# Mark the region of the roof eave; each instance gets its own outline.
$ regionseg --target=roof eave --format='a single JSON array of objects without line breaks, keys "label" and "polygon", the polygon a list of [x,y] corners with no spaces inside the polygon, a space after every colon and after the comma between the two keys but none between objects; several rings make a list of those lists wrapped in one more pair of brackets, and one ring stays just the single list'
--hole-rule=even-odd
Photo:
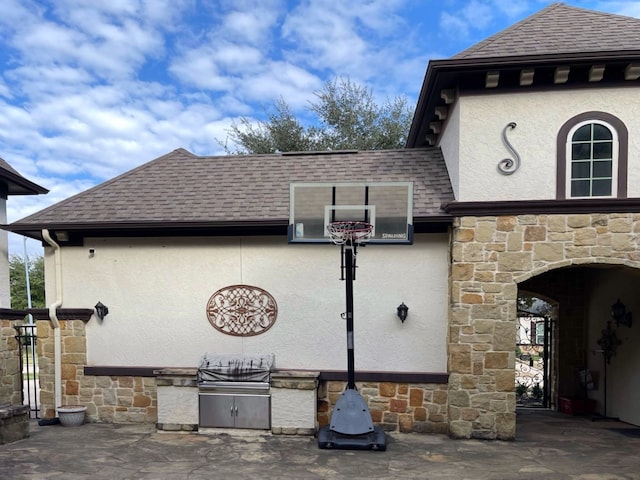
[{"label": "roof eave", "polygon": [[439,70],[446,69],[451,69],[455,70],[469,67],[476,68],[511,65],[515,66],[552,64],[569,62],[571,63],[582,62],[617,61],[624,61],[640,59],[640,50],[617,50],[613,51],[594,51],[559,53],[552,53],[506,56],[453,58],[430,61],[429,66]]},{"label": "roof eave", "polygon": [[17,223],[1,226],[6,230],[43,242],[42,231],[46,229],[52,234],[53,238],[62,245],[82,245],[85,237],[136,237],[199,236],[261,235],[269,235],[287,232],[288,220],[280,219],[273,220],[217,221],[188,221],[184,222],[166,221],[122,222],[100,222],[70,223],[60,222],[23,224]]},{"label": "roof eave", "polygon": [[[197,236],[270,235],[287,234],[289,219],[270,219],[266,220],[188,221],[184,222],[166,221],[122,222],[101,222],[69,223],[61,222],[24,224],[16,223],[0,226],[5,230],[42,241],[42,231],[46,229],[51,232],[56,240],[60,240],[62,232],[66,233],[66,244],[78,244],[85,237],[172,236],[179,236],[192,235]],[[426,231],[440,231],[453,221],[453,217],[445,213],[437,215],[414,217],[414,225],[420,225],[420,229]]]},{"label": "roof eave", "polygon": [[1,176],[8,186],[8,195],[34,195],[47,194],[49,190],[21,176],[6,170],[2,170]]}]

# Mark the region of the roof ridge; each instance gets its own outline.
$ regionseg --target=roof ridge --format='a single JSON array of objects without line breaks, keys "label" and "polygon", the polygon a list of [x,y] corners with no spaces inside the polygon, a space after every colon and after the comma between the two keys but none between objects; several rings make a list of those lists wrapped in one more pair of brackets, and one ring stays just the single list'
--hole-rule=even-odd
[{"label": "roof ridge", "polygon": [[195,157],[200,158],[247,158],[284,157],[302,157],[326,155],[345,155],[382,154],[386,152],[397,152],[406,150],[406,148],[402,147],[401,148],[387,149],[379,149],[361,150],[353,149],[331,150],[292,151],[268,153],[249,153],[231,154],[209,155],[201,155],[191,154]]}]

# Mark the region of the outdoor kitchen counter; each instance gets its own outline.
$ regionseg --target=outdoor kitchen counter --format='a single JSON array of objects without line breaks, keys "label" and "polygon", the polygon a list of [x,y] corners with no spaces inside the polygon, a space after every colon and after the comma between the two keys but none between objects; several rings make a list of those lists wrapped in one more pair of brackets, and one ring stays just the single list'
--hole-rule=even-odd
[{"label": "outdoor kitchen counter", "polygon": [[197,368],[166,368],[155,371],[157,391],[158,415],[157,429],[167,431],[197,431],[199,422],[198,399]]},{"label": "outdoor kitchen counter", "polygon": [[271,373],[271,393],[272,397],[271,408],[271,429],[274,434],[290,434],[313,435],[317,429],[317,389],[320,372],[313,371],[277,370]]},{"label": "outdoor kitchen counter", "polygon": [[[315,434],[317,427],[317,391],[319,371],[275,370],[271,372],[271,431],[275,434]],[[167,431],[198,431],[199,418],[197,368],[165,368],[154,371],[156,378],[158,405],[158,418],[157,429]]]}]

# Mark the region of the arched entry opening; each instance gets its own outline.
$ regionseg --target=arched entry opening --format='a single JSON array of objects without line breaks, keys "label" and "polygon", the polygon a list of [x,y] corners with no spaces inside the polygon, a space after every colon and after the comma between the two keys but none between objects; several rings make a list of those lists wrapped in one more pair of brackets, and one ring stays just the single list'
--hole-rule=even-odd
[{"label": "arched entry opening", "polygon": [[[551,324],[551,339],[550,408],[573,414],[597,415],[602,418],[616,418],[631,424],[640,426],[640,325],[633,325],[633,312],[640,312],[640,298],[638,287],[640,283],[640,270],[620,265],[602,264],[591,264],[551,270],[525,280],[518,285],[519,291],[545,299],[552,299],[556,302]],[[626,313],[617,319],[612,316],[612,306],[624,304]]]}]

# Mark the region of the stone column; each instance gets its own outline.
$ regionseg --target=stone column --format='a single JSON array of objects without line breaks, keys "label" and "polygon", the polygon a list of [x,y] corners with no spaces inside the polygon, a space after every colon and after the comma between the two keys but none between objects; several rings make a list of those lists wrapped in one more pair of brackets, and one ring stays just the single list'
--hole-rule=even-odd
[{"label": "stone column", "polygon": [[0,320],[0,404],[21,405],[22,376],[20,369],[19,348],[17,340],[15,339],[16,331],[13,327],[13,321],[9,320]]},{"label": "stone column", "polygon": [[[69,405],[76,405],[80,403],[79,388],[83,373],[83,369],[86,364],[86,349],[85,326],[84,322],[80,320],[60,320],[61,335],[62,403]],[[37,320],[37,351],[39,362],[40,396],[41,412],[44,418],[51,418],[57,416],[55,403],[54,338],[54,331],[49,320]]]},{"label": "stone column", "polygon": [[464,217],[455,220],[453,235],[451,277],[451,311],[449,335],[449,434],[455,438],[509,439],[515,438],[515,377],[516,309],[517,287],[514,281],[514,272],[532,270],[532,253],[524,248],[524,232],[516,227],[516,217]]}]

